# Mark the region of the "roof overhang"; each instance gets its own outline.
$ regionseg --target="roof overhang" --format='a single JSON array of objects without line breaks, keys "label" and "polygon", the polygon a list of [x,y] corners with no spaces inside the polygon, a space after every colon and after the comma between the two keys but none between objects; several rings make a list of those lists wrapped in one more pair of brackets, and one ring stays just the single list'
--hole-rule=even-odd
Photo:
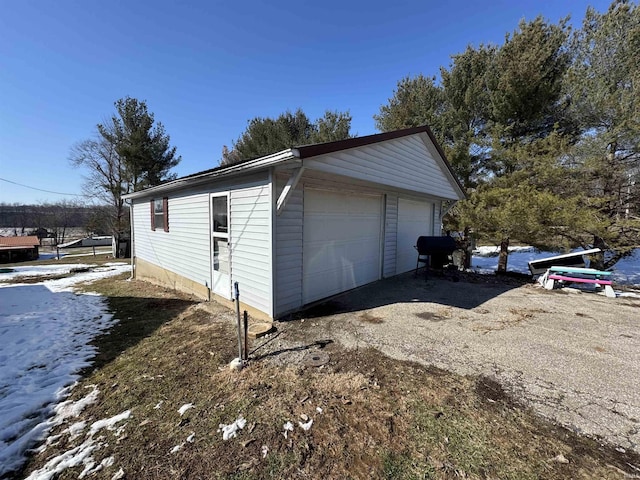
[{"label": "roof overhang", "polygon": [[184,177],[159,185],[135,192],[129,194],[123,195],[123,199],[127,200],[150,196],[178,189],[192,187],[208,183],[214,180],[244,174],[261,170],[285,163],[301,163],[297,149],[292,148],[267,156],[233,165],[228,167],[215,169]]},{"label": "roof overhang", "polygon": [[216,180],[255,172],[275,166],[287,164],[294,168],[302,167],[302,160],[332,153],[382,142],[407,136],[419,134],[425,141],[429,141],[435,148],[440,158],[440,162],[445,168],[446,172],[461,200],[467,197],[465,190],[455,174],[442,149],[429,127],[425,125],[405,129],[336,141],[317,144],[299,146],[266,156],[242,162],[228,167],[216,168],[177,179],[154,187],[124,195],[125,200],[147,197],[170,191],[197,186]]}]

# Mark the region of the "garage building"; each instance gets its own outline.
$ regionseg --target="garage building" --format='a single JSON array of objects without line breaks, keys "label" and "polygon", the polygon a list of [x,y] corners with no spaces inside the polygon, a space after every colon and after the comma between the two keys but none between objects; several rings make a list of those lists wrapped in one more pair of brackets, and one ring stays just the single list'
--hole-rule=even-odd
[{"label": "garage building", "polygon": [[311,303],[371,282],[415,269],[416,253],[414,246],[419,235],[441,235],[441,217],[446,209],[464,197],[464,193],[429,128],[425,126],[327,143],[295,147],[272,155],[198,173],[125,196],[132,206],[132,264],[135,278],[150,280],[206,298],[227,303],[233,299],[232,285],[237,281],[241,291],[241,306],[257,316],[277,318]]}]

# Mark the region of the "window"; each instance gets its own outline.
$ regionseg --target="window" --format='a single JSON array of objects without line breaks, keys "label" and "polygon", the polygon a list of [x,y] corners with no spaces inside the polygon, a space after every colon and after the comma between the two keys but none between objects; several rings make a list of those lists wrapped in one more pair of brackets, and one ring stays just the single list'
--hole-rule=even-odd
[{"label": "window", "polygon": [[228,234],[228,218],[227,203],[228,199],[227,196],[217,196],[212,198],[213,220],[213,233],[221,233]]},{"label": "window", "polygon": [[166,197],[164,198],[151,200],[151,229],[154,230],[162,228],[165,232],[169,232],[168,215],[168,198]]}]

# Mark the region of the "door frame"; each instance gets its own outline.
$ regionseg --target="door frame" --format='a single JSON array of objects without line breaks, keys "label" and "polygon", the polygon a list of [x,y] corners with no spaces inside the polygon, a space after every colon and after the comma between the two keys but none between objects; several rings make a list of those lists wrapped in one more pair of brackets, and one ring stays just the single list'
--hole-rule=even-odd
[{"label": "door frame", "polygon": [[[215,295],[217,295],[226,299],[232,299],[232,286],[231,275],[232,255],[231,234],[230,207],[230,191],[222,191],[224,192],[209,193],[209,220],[210,224],[209,228],[210,252],[211,292]],[[214,266],[214,238],[227,239],[229,258],[228,260],[229,268],[228,278],[229,276],[228,289],[227,294],[224,294],[215,290],[215,286],[216,284],[214,280],[215,273]],[[217,197],[227,197],[227,232],[214,232],[213,209],[213,199]]]}]

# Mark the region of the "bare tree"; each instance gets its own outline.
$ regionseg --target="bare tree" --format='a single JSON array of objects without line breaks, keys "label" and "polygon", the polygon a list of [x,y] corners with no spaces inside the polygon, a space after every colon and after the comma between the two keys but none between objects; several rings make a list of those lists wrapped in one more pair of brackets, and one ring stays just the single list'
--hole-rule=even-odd
[{"label": "bare tree", "polygon": [[[125,214],[123,195],[132,191],[128,180],[125,166],[121,156],[116,152],[116,144],[97,131],[93,138],[80,142],[72,147],[70,158],[72,165],[79,167],[85,167],[84,184],[84,192],[88,197],[110,206],[110,212],[108,218],[108,225],[113,235],[118,237],[128,228],[128,220]],[[107,123],[101,128],[106,129],[109,124]]]}]

